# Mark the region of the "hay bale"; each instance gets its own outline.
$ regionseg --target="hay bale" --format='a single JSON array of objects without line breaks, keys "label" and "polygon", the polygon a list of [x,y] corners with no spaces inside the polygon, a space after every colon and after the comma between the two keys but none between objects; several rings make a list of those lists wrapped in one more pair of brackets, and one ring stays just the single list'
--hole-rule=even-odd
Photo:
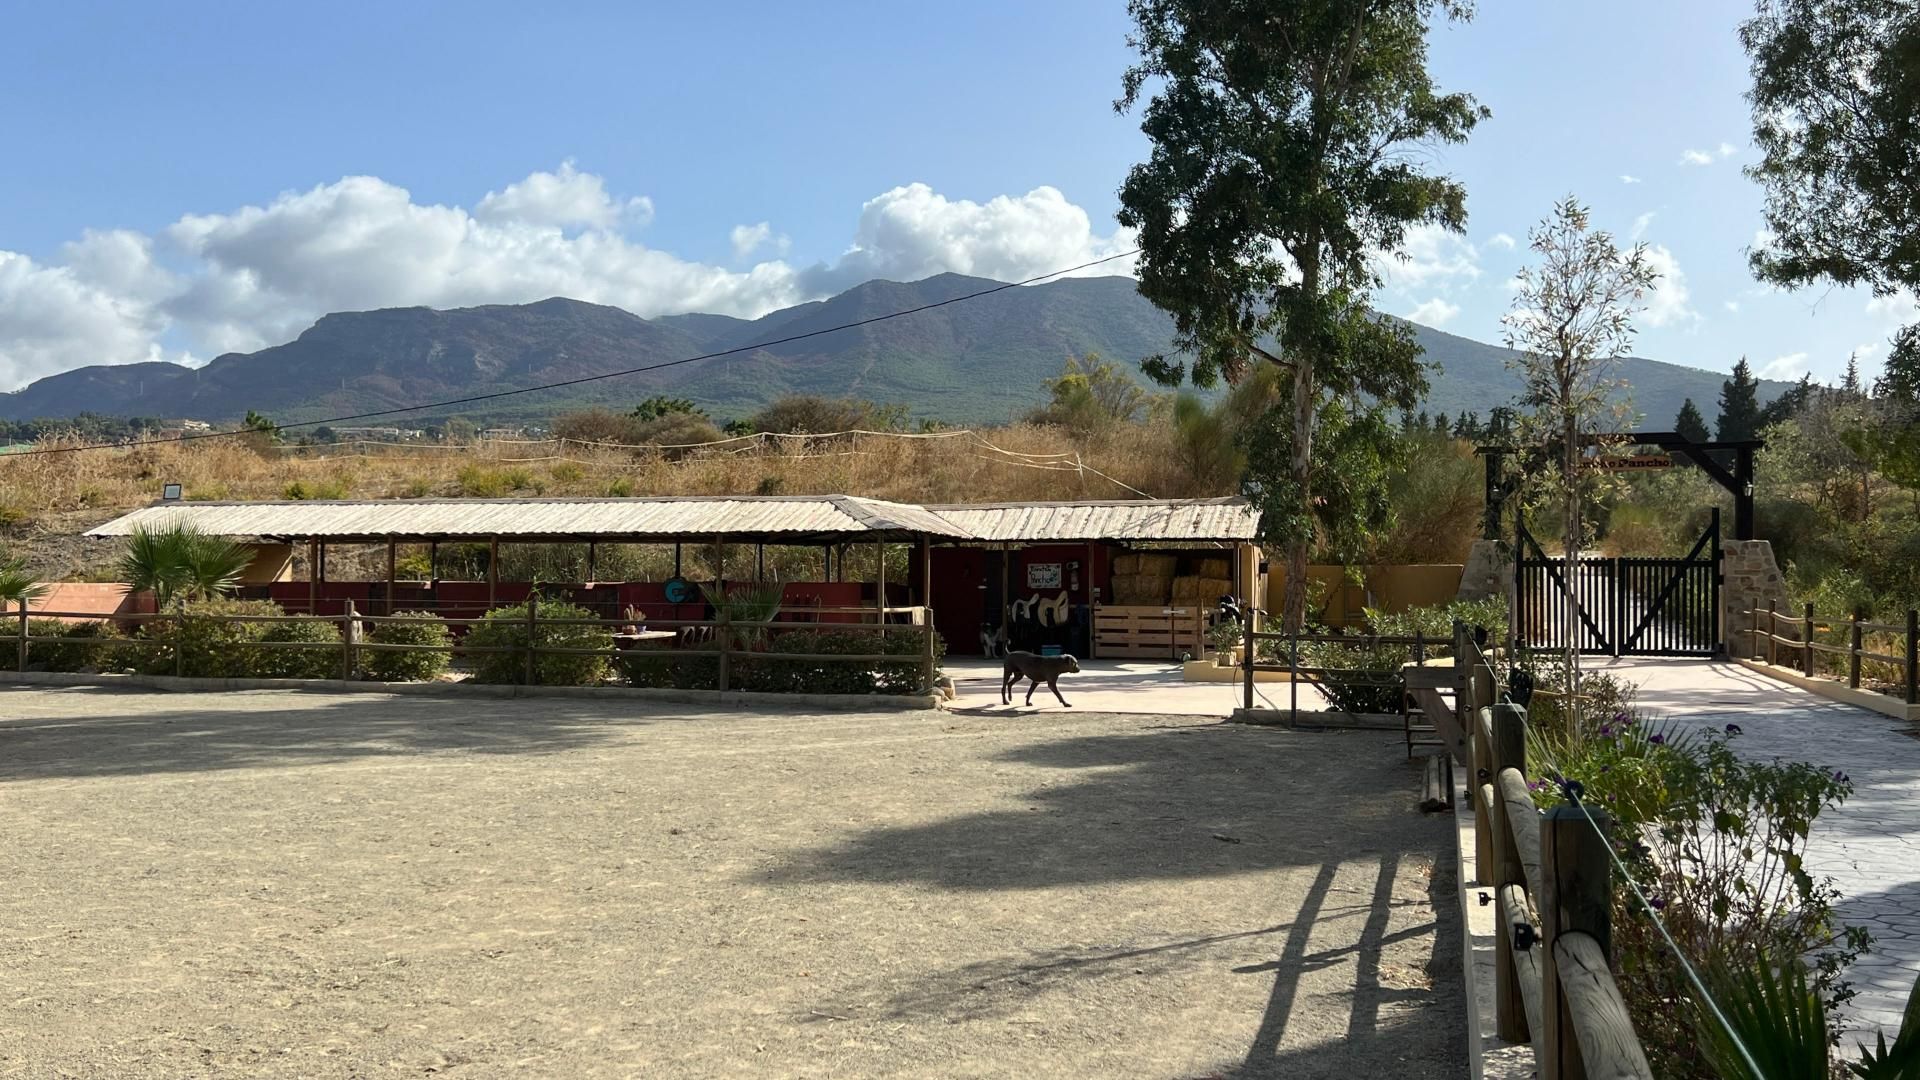
[{"label": "hay bale", "polygon": [[1112,565],[1112,571],[1116,577],[1123,575],[1135,575],[1141,572],[1141,557],[1133,553],[1124,553],[1113,556]]},{"label": "hay bale", "polygon": [[1171,583],[1171,597],[1176,602],[1185,602],[1192,601],[1198,598],[1201,579],[1195,576],[1181,576],[1173,579]]},{"label": "hay bale", "polygon": [[1152,552],[1137,553],[1138,565],[1137,573],[1161,576],[1170,579],[1175,576],[1177,568],[1177,556],[1172,554]]},{"label": "hay bale", "polygon": [[1197,576],[1208,579],[1225,579],[1230,578],[1231,572],[1228,560],[1224,558],[1205,558],[1197,561],[1196,572]]}]

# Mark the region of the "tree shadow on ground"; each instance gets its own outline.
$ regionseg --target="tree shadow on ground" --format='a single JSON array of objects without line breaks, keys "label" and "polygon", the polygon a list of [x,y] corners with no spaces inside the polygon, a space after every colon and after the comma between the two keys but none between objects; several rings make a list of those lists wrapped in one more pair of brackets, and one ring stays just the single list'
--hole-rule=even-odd
[{"label": "tree shadow on ground", "polygon": [[[1465,1070],[1451,818],[1423,818],[1413,807],[1418,773],[1406,762],[1399,734],[1304,734],[1221,724],[1058,739],[1005,751],[992,760],[1068,772],[1067,782],[1036,786],[1021,807],[966,814],[928,824],[867,830],[846,843],[808,853],[758,875],[762,882],[919,883],[956,890],[1022,890],[1147,880],[1198,879],[1285,870],[1274,886],[1276,911],[1245,913],[1245,928],[1095,949],[1058,947],[977,961],[929,973],[895,989],[883,1007],[893,1021],[957,1023],[1015,1015],[1039,995],[1071,995],[1147,975],[1273,980],[1263,1011],[1246,1019],[1254,1034],[1244,1059],[1200,1075],[1241,1078],[1348,1076],[1454,1077]],[[1306,975],[1350,965],[1354,973],[1343,1032],[1322,1044],[1326,1009],[1323,983],[1312,1029],[1286,1043]],[[1417,975],[1383,965],[1383,951],[1428,936],[1434,942]],[[1410,899],[1402,874],[1424,862],[1433,872]],[[1438,923],[1408,909],[1431,906]]]},{"label": "tree shadow on ground", "polygon": [[[246,695],[245,699],[182,698],[176,708],[162,695],[85,687],[50,691],[43,688],[0,689],[0,757],[0,782],[103,775],[200,772],[259,767],[291,767],[375,757],[446,752],[490,754],[556,753],[612,739],[619,728],[690,718],[686,713],[625,711],[563,699],[455,699],[424,696],[325,696],[286,691]],[[50,694],[62,695],[61,715],[28,715],[8,701],[15,695],[33,695],[37,706]]]}]

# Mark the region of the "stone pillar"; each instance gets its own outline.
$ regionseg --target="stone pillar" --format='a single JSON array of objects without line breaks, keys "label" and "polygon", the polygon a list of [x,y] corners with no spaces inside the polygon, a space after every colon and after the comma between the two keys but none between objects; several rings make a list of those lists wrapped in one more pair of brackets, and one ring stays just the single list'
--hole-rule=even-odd
[{"label": "stone pillar", "polygon": [[1502,541],[1485,539],[1474,540],[1464,568],[1456,598],[1463,600],[1481,600],[1497,595],[1505,597],[1511,607],[1515,587],[1513,562],[1510,550]]},{"label": "stone pillar", "polygon": [[1722,543],[1722,568],[1724,583],[1721,589],[1721,610],[1724,641],[1730,657],[1747,657],[1753,654],[1753,618],[1746,612],[1765,609],[1770,601],[1776,601],[1782,614],[1795,612],[1788,595],[1783,574],[1776,561],[1769,540],[1727,540]]}]

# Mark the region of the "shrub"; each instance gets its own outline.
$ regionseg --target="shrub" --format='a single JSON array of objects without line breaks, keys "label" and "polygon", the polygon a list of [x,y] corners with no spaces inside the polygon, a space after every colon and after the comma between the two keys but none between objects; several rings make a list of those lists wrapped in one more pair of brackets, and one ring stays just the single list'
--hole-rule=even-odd
[{"label": "shrub", "polygon": [[189,677],[234,678],[251,677],[259,650],[245,649],[245,643],[260,640],[272,623],[232,621],[232,616],[285,615],[280,606],[268,601],[242,601],[219,598],[185,602],[174,609],[178,616],[150,621],[143,626],[141,637],[156,646],[141,658],[140,670],[153,674],[178,674]]},{"label": "shrub", "polygon": [[[475,656],[473,680],[480,683],[524,684],[525,680],[525,650],[528,646],[526,604],[492,610],[466,634],[467,646],[509,647],[517,651],[480,653]],[[605,682],[612,672],[608,657],[566,654],[544,654],[535,659],[535,679],[538,684],[556,686],[593,686]],[[541,619],[537,625],[537,645],[542,648],[592,649],[609,650],[613,646],[612,631],[604,626],[554,625]],[[540,604],[538,614],[553,620],[595,619],[594,612],[572,605],[558,602]]]},{"label": "shrub", "polygon": [[[1366,636],[1355,636],[1347,640],[1301,643],[1301,666],[1325,669],[1314,681],[1336,710],[1358,713],[1392,713],[1400,711],[1402,691],[1398,682],[1399,669],[1414,658],[1411,645],[1375,643]],[[1504,598],[1477,601],[1459,601],[1389,613],[1370,608],[1366,612],[1370,635],[1385,637],[1425,637],[1430,644],[1425,648],[1428,659],[1450,656],[1454,620],[1496,635],[1504,633],[1507,617]],[[1285,642],[1263,642],[1274,649],[1273,655],[1284,662]]]},{"label": "shrub", "polygon": [[457,476],[461,494],[469,497],[486,498],[496,498],[506,495],[510,489],[508,479],[501,471],[470,463],[460,469]]},{"label": "shrub", "polygon": [[[395,651],[368,650],[358,653],[363,671],[372,679],[389,682],[432,680],[447,671],[450,665],[450,653],[446,651]],[[396,618],[406,621],[371,623],[366,639],[370,644],[432,646],[443,650],[452,646],[451,634],[441,617],[430,612],[399,612]]]},{"label": "shrub", "polygon": [[[111,624],[103,621],[67,623],[49,619],[31,620],[28,633],[31,638],[60,637],[58,642],[30,642],[30,662],[53,672],[70,672],[107,670],[131,662],[125,644],[116,648],[111,642],[128,640]],[[9,620],[8,638],[11,643],[18,625],[17,620]]]},{"label": "shrub", "polygon": [[253,677],[268,678],[313,679],[339,678],[342,674],[341,632],[338,625],[325,618],[304,618],[292,622],[265,624],[256,641],[276,643],[309,643],[313,648],[245,648],[250,660],[248,667]]},{"label": "shrub", "polygon": [[349,497],[349,487],[345,480],[340,478],[331,478],[324,480],[297,480],[285,486],[280,494],[283,500],[341,500]]},{"label": "shrub", "polygon": [[[773,636],[766,646],[733,653],[729,658],[729,689],[781,693],[910,694],[922,692],[919,635],[850,628],[792,630]],[[717,689],[718,657],[672,650],[637,650],[621,658],[621,664],[634,686]],[[781,660],[781,654],[850,655],[899,655],[900,662],[858,663],[824,660]],[[944,656],[944,642],[935,635],[935,664]]]}]

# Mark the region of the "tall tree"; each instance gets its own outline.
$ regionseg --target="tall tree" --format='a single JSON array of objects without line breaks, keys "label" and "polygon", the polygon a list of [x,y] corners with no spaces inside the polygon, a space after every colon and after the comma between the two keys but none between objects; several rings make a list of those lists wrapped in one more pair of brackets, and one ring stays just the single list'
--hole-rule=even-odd
[{"label": "tall tree", "polygon": [[1563,655],[1570,704],[1578,684],[1576,572],[1579,553],[1591,536],[1584,510],[1618,479],[1612,471],[1595,467],[1594,455],[1609,448],[1608,437],[1621,434],[1631,417],[1616,370],[1635,334],[1632,319],[1642,297],[1657,279],[1643,244],[1621,251],[1609,233],[1591,228],[1588,209],[1570,196],[1556,205],[1551,215],[1529,232],[1529,246],[1541,263],[1521,270],[1511,312],[1504,320],[1506,341],[1523,380],[1522,404],[1529,410],[1519,418],[1522,444],[1542,448],[1524,457],[1522,504],[1557,506],[1562,515]]},{"label": "tall tree", "polygon": [[[1426,389],[1419,349],[1406,326],[1376,319],[1366,303],[1378,280],[1376,255],[1399,250],[1409,226],[1427,224],[1458,232],[1465,226],[1464,188],[1452,178],[1423,172],[1414,148],[1463,141],[1487,111],[1465,94],[1441,94],[1427,72],[1427,30],[1433,16],[1464,20],[1470,12],[1461,0],[1302,0],[1278,5],[1229,0],[1130,0],[1138,62],[1126,72],[1116,109],[1129,112],[1152,90],[1141,124],[1153,147],[1148,160],[1133,167],[1121,189],[1119,220],[1140,234],[1139,289],[1174,318],[1177,345],[1193,357],[1191,376],[1196,385],[1238,380],[1257,363],[1277,364],[1289,373],[1282,406],[1290,414],[1285,472],[1249,478],[1263,505],[1263,528],[1289,552],[1283,617],[1290,628],[1304,621],[1307,555],[1340,483],[1316,484],[1315,426],[1330,403],[1345,402],[1343,422],[1368,398],[1388,407],[1409,408]],[[1187,366],[1156,356],[1144,366],[1156,380],[1177,385]],[[1369,421],[1342,428],[1347,433],[1385,430]]]},{"label": "tall tree", "polygon": [[1746,358],[1742,357],[1736,364],[1730,379],[1723,381],[1716,427],[1717,438],[1722,441],[1741,441],[1755,439],[1761,426],[1762,408],[1758,400],[1758,383]]},{"label": "tall tree", "polygon": [[1674,431],[1693,443],[1705,443],[1713,440],[1702,415],[1690,396],[1684,402],[1674,422]]}]

